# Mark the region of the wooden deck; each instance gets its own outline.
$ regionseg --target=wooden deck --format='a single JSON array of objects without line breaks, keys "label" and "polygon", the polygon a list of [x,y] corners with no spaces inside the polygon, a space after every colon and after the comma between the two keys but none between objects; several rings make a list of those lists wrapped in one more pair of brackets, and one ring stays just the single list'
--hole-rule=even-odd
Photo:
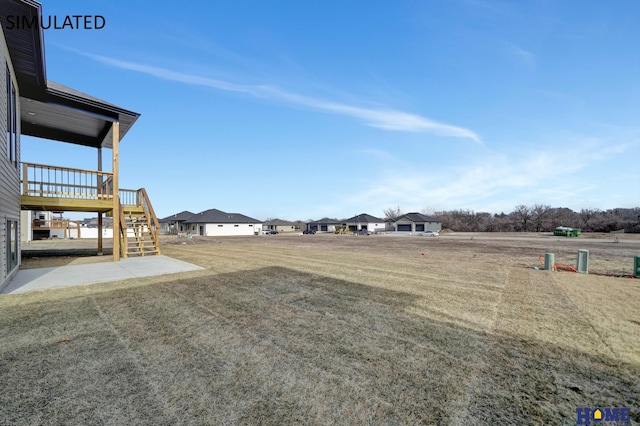
[{"label": "wooden deck", "polygon": [[[22,180],[22,192],[20,201],[22,210],[62,211],[73,212],[92,212],[112,217],[114,232],[114,260],[131,255],[160,254],[159,243],[159,224],[145,189],[131,190],[118,188],[117,174],[101,171],[77,169],[31,163],[23,163]],[[98,250],[102,250],[102,241],[99,235]]]},{"label": "wooden deck", "polygon": [[[22,210],[47,210],[81,212],[110,213],[114,208],[113,174],[109,172],[69,168],[64,167],[23,162],[21,206]],[[142,212],[143,208],[140,204],[138,190],[119,189],[118,194],[122,205],[127,211]]]}]

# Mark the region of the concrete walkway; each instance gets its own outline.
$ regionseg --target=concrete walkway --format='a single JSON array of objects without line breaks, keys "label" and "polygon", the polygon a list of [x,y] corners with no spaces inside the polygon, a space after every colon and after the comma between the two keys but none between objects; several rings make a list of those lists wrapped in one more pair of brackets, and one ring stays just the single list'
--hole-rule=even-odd
[{"label": "concrete walkway", "polygon": [[204,269],[198,266],[162,255],[156,256],[134,257],[120,260],[119,262],[108,262],[33,269],[19,270],[15,277],[2,292],[2,294],[13,294],[36,290],[92,284],[115,281],[158,275],[170,274]]}]

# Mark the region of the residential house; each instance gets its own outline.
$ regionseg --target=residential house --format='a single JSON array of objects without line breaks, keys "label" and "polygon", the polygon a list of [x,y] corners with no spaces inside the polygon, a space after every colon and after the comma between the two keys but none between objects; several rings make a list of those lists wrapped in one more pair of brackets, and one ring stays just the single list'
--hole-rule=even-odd
[{"label": "residential house", "polygon": [[384,219],[378,218],[368,214],[363,213],[345,220],[343,224],[346,228],[347,231],[366,230],[373,232],[378,232],[386,230],[386,225]]},{"label": "residential house", "polygon": [[49,211],[36,211],[22,210],[20,213],[20,239],[22,243],[43,238],[49,238],[50,236],[49,232],[43,233],[41,228],[52,222],[53,212]]},{"label": "residential house", "polygon": [[388,222],[391,226],[391,230],[401,232],[416,232],[441,231],[441,223],[438,219],[415,212],[413,213],[408,213]]},{"label": "residential house", "polygon": [[207,236],[228,236],[251,235],[258,235],[262,229],[262,222],[256,219],[237,213],[228,213],[215,209],[210,209],[193,215],[183,222],[188,232],[194,235]]},{"label": "residential house", "polygon": [[34,240],[39,240],[53,238],[78,238],[79,232],[81,225],[80,221],[75,221],[63,218],[63,212],[43,211],[36,211],[22,210],[21,215],[20,226],[21,242],[28,242]]},{"label": "residential house", "polygon": [[[21,251],[20,232],[22,222],[20,210],[95,212],[101,217],[104,213],[114,217],[113,260],[130,255],[128,238],[122,230],[134,225],[140,219],[146,221],[154,252],[160,253],[156,233],[157,221],[145,190],[126,190],[119,187],[119,143],[140,115],[47,79],[44,44],[44,32],[39,25],[17,26],[7,20],[9,16],[19,16],[30,22],[42,22],[42,6],[34,0],[0,0],[0,148],[0,291],[8,284],[19,268]],[[21,135],[80,145],[97,150],[97,168],[72,169],[68,167],[27,163],[21,158]],[[111,150],[111,171],[103,170],[102,157],[103,149]],[[98,238],[97,252],[102,252],[102,238]],[[143,249],[134,249],[141,255]]]},{"label": "residential house", "polygon": [[324,218],[317,221],[307,222],[307,230],[312,230],[316,232],[334,232],[343,225],[343,222],[335,219]]},{"label": "residential house", "polygon": [[276,231],[280,233],[295,232],[296,230],[296,225],[295,223],[279,219],[278,218],[266,221],[263,224],[263,229],[268,229]]},{"label": "residential house", "polygon": [[160,233],[164,234],[168,234],[175,235],[181,233],[187,232],[187,228],[184,222],[195,214],[187,210],[158,220],[160,227]]}]

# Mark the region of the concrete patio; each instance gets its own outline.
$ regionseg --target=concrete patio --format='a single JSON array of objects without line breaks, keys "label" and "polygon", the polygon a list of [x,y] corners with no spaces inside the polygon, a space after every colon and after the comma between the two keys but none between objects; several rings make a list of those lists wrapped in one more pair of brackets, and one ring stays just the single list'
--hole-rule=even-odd
[{"label": "concrete patio", "polygon": [[118,262],[95,263],[20,270],[14,278],[2,292],[2,294],[15,294],[29,291],[100,283],[152,276],[199,270],[204,268],[162,255],[156,256],[135,257],[123,259]]}]

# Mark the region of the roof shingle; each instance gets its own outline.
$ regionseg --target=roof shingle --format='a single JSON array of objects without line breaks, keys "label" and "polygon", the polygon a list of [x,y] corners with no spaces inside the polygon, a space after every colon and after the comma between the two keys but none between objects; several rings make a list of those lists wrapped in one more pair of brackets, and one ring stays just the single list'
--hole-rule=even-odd
[{"label": "roof shingle", "polygon": [[394,221],[397,221],[401,219],[407,219],[413,222],[439,222],[441,221],[436,218],[431,217],[420,213],[415,212],[411,213],[408,213],[401,216],[395,219]]},{"label": "roof shingle", "polygon": [[189,211],[182,211],[182,212],[157,220],[162,223],[185,221],[195,214]]},{"label": "roof shingle", "polygon": [[237,213],[228,213],[215,209],[210,209],[199,213],[194,214],[186,220],[186,223],[262,223],[262,221]]},{"label": "roof shingle", "polygon": [[344,223],[382,223],[385,221],[384,220],[365,213],[363,213],[350,218],[345,220]]}]

